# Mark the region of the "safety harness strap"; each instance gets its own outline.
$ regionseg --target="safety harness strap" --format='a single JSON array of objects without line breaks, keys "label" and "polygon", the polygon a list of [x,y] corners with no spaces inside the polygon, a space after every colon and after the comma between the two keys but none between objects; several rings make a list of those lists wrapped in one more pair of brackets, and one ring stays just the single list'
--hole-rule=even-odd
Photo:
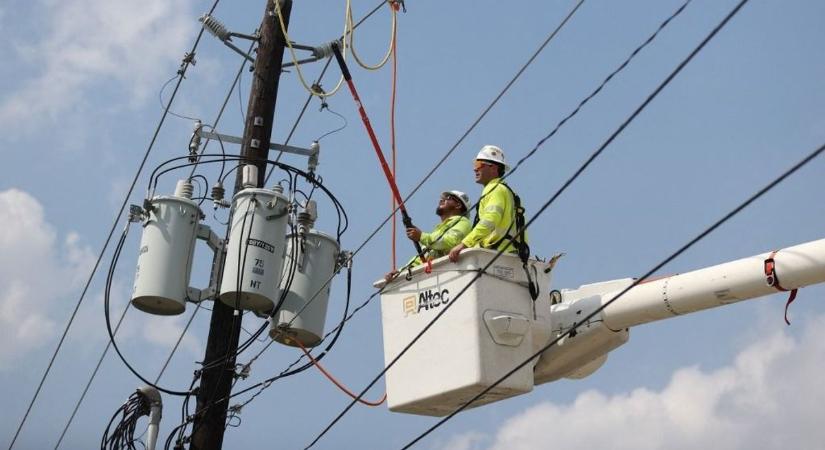
[{"label": "safety harness strap", "polygon": [[[525,210],[521,204],[520,198],[505,182],[499,182],[512,194],[514,201],[514,205],[515,219],[508,229],[506,234],[488,248],[498,249],[503,242],[511,242],[516,248],[528,281],[528,290],[533,301],[537,299],[539,295],[539,289],[538,285],[528,268],[528,262],[531,252],[528,244],[525,242],[523,233],[526,222],[524,214]],[[510,233],[514,226],[519,233],[514,237]],[[474,221],[474,226],[480,221],[478,211],[477,212]]]},{"label": "safety harness strap", "polygon": [[[776,270],[775,256],[779,250],[774,250],[764,262],[764,272],[768,286],[773,287],[779,291],[785,292],[789,290],[781,286]],[[784,319],[787,325],[791,325],[788,319],[788,310],[790,305],[796,298],[798,289],[792,289],[790,293],[789,297],[785,304]]]}]

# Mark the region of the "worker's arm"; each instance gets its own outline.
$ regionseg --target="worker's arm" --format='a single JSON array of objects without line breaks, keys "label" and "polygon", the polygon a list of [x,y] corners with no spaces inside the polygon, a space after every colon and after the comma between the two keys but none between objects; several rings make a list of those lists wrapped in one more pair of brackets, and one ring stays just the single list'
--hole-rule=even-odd
[{"label": "worker's arm", "polygon": [[432,249],[441,251],[450,249],[459,243],[470,230],[470,225],[469,220],[462,216],[452,216],[442,223],[431,233],[421,233],[419,242],[423,245]]},{"label": "worker's arm", "polygon": [[480,208],[479,213],[479,221],[471,231],[462,239],[461,243],[466,247],[470,247],[477,246],[480,242],[491,234],[495,232],[497,224],[501,222],[504,215],[508,192],[506,187],[497,184],[490,192],[485,195],[483,203]]}]

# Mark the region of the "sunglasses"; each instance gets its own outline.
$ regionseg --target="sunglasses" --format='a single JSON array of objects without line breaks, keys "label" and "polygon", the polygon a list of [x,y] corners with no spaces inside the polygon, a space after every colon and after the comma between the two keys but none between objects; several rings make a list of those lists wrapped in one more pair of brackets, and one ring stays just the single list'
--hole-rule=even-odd
[{"label": "sunglasses", "polygon": [[475,160],[473,164],[474,170],[480,170],[482,167],[487,166],[494,166],[494,164],[487,162],[479,160]]}]

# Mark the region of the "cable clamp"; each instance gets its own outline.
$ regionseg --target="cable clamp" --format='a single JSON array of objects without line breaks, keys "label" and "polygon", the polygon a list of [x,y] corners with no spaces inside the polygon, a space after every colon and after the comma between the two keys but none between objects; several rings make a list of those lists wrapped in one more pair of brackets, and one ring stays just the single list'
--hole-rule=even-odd
[{"label": "cable clamp", "polygon": [[[763,267],[767,285],[772,287],[780,291],[785,292],[789,290],[781,286],[776,270],[775,256],[779,250],[773,250],[765,261]],[[796,298],[798,289],[792,289],[785,305],[784,318],[787,325],[791,325],[788,317],[788,310],[790,305]]]},{"label": "cable clamp", "polygon": [[393,9],[397,12],[399,9],[399,6],[403,12],[406,13],[407,11],[404,0],[388,0],[388,2]]},{"label": "cable clamp", "polygon": [[179,68],[177,72],[178,75],[183,76],[186,70],[186,66],[190,64],[194,66],[196,63],[195,56],[195,52],[189,53],[191,52],[185,52],[183,57]]}]

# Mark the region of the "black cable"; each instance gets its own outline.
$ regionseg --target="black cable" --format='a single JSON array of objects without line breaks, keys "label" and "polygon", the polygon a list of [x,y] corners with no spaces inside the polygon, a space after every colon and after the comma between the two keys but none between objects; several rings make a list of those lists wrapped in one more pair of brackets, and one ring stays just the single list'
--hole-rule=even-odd
[{"label": "black cable", "polygon": [[[564,192],[615,139],[675,77],[693,58],[728,22],[741,8],[749,0],[742,0],[701,42],[658,86],[610,136],[574,173],[555,194],[551,196],[548,200],[528,222],[522,230],[517,231],[516,236],[521,234]],[[470,286],[481,277],[484,272],[504,253],[505,245],[473,278],[467,285],[459,291],[458,295],[439,312],[379,373],[366,387],[306,448],[310,448],[349,411],[352,407],[420,338],[425,333],[429,330]]]},{"label": "black cable", "polygon": [[[141,417],[150,413],[150,406],[146,397],[139,392],[134,392],[125,403],[118,408],[110,420],[104,432],[101,442],[101,450],[137,450],[133,443],[137,441],[134,434],[137,422]],[[118,415],[121,415],[121,419],[112,431],[111,427]]]},{"label": "black cable", "polygon": [[[97,363],[90,377],[85,386],[83,391],[74,408],[66,424],[63,429],[59,438],[55,446],[55,450],[60,446],[81,405],[107,354],[111,346],[111,342],[107,342],[106,346]],[[131,305],[131,301],[124,309],[115,327],[114,333],[116,335]]]},{"label": "black cable", "polygon": [[163,388],[152,383],[135,370],[125,358],[122,354],[116,342],[112,328],[109,314],[110,298],[110,293],[114,274],[120,254],[128,232],[128,222],[115,249],[104,289],[104,311],[106,326],[110,341],[117,354],[126,367],[137,377],[146,384],[155,388],[160,391],[171,395],[180,396],[190,395],[188,391],[176,391]]},{"label": "black cable", "polygon": [[314,140],[319,143],[323,138],[338,132],[344,129],[348,126],[348,121],[344,116],[337,112],[333,110],[326,105],[323,109],[336,116],[344,122],[341,126],[326,132]]},{"label": "black cable", "polygon": [[[374,294],[358,307],[349,314],[347,312],[350,303],[351,289],[351,269],[348,269],[347,280],[347,292],[344,317],[338,326],[337,326],[324,335],[319,344],[325,341],[330,335],[335,334],[332,340],[322,352],[314,359],[319,362],[325,355],[329,353],[337,341],[343,329],[345,323],[352,318],[355,314],[366,306],[378,293]],[[268,387],[272,382],[301,372],[314,365],[312,361],[294,370],[290,370],[307,356],[303,354],[298,358],[279,374],[242,390],[231,394],[227,399],[238,396],[257,388],[264,386]],[[252,400],[248,400],[247,403]]]},{"label": "black cable", "polygon": [[[178,81],[160,119],[137,171],[118,211],[113,222],[106,240],[87,280],[80,296],[63,333],[33,396],[8,448],[12,449],[26,421],[59,352],[82,302],[111,239],[115,231],[121,215],[135,186],[145,164],[168,114],[172,103],[176,96],[180,86],[185,77],[186,72],[191,63],[191,59],[185,58],[178,72]],[[188,55],[194,55],[204,31],[202,27]],[[209,12],[211,14],[221,0],[215,0]]]},{"label": "black cable", "polygon": [[[274,376],[242,390],[231,394],[219,401],[220,402],[230,399],[243,394],[260,387],[261,389],[250,398],[238,406],[238,411],[252,401],[276,380],[294,375],[303,371],[314,365],[311,361],[296,369],[291,369],[307,356],[303,354],[278,374]],[[318,362],[331,351],[343,330],[344,324],[350,319],[370,301],[375,295],[372,296],[350,314],[348,313],[351,297],[352,273],[351,267],[348,267],[347,276],[347,291],[343,318],[339,325],[325,334],[317,346],[324,342],[330,335],[335,334],[332,340],[320,354],[314,358]],[[212,402],[201,410],[205,410],[218,402]]]}]

